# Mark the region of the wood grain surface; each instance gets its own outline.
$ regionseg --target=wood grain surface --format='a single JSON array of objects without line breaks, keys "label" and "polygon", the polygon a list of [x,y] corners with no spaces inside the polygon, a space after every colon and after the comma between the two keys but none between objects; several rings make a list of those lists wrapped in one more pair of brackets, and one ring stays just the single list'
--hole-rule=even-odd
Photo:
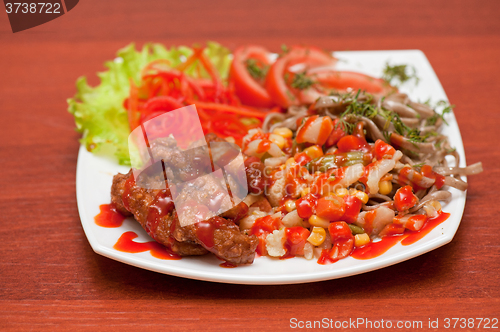
[{"label": "wood grain surface", "polygon": [[[0,14],[0,323],[1,331],[108,330],[225,330],[246,331],[291,329],[291,320],[345,320],[360,318],[389,321],[423,320],[423,330],[428,329],[428,321],[438,319],[442,331],[445,318],[500,318],[500,220],[499,216],[500,152],[500,0],[466,1],[388,1],[186,1],[82,0],[71,12],[51,22],[13,35],[5,12]],[[452,243],[419,257],[381,270],[346,278],[309,284],[278,286],[244,286],[195,281],[146,271],[105,258],[93,252],[82,229],[77,209],[75,179],[79,135],[75,132],[73,118],[67,111],[66,99],[74,95],[76,78],[85,74],[93,85],[98,82],[95,73],[104,69],[103,62],[114,57],[116,50],[130,43],[160,42],[168,45],[201,42],[215,40],[231,48],[248,43],[261,44],[277,52],[282,44],[309,44],[332,50],[367,50],[420,49],[425,53],[438,76],[452,104],[461,130],[468,163],[483,162],[484,173],[469,178],[467,201],[461,225]]]}]

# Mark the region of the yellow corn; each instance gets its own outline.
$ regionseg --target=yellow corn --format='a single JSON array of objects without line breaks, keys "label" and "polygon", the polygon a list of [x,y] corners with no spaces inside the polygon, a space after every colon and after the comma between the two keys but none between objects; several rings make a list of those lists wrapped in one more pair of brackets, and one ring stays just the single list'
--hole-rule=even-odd
[{"label": "yellow corn", "polygon": [[273,134],[279,135],[280,136],[286,139],[286,138],[290,138],[293,136],[293,132],[288,128],[284,127],[278,127],[273,130]]},{"label": "yellow corn", "polygon": [[363,204],[365,204],[367,203],[369,198],[367,194],[365,192],[359,191],[355,191],[357,192],[353,195],[355,196],[363,202]]},{"label": "yellow corn", "polygon": [[303,150],[303,152],[311,158],[314,159],[323,156],[323,152],[320,146],[316,145],[314,145]]},{"label": "yellow corn", "polygon": [[324,228],[320,227],[313,227],[313,229],[310,235],[307,240],[310,243],[315,246],[318,246],[322,244],[325,240],[326,236],[326,232]]},{"label": "yellow corn", "polygon": [[441,211],[442,209],[442,207],[439,201],[435,200],[431,200],[433,201],[430,201],[430,205],[436,209],[436,211]]},{"label": "yellow corn", "polygon": [[344,197],[348,195],[348,190],[345,188],[338,188],[335,193],[338,196],[343,198]]},{"label": "yellow corn", "polygon": [[282,136],[274,134],[270,134],[269,139],[270,141],[274,143],[281,149],[283,149],[285,146],[286,142],[284,138]]},{"label": "yellow corn", "polygon": [[424,209],[427,216],[427,217],[432,218],[437,216],[439,212],[442,208],[440,203],[436,200],[432,200],[423,205],[423,209]]},{"label": "yellow corn", "polygon": [[233,144],[235,143],[235,139],[233,137],[229,136],[230,137],[226,137],[225,140],[230,143],[234,143]]},{"label": "yellow corn", "polygon": [[388,195],[392,190],[392,182],[390,181],[380,181],[379,184],[379,193],[383,195]]},{"label": "yellow corn", "polygon": [[285,204],[285,208],[287,212],[291,212],[296,209],[296,205],[295,200],[287,200]]},{"label": "yellow corn", "polygon": [[288,168],[294,165],[295,163],[295,161],[293,157],[290,158],[286,161],[285,166]]},{"label": "yellow corn", "polygon": [[319,217],[316,215],[312,215],[308,220],[310,225],[324,228],[328,228],[330,224],[329,220]]},{"label": "yellow corn", "polygon": [[308,194],[309,194],[310,190],[310,189],[311,188],[307,187],[301,190],[301,197],[303,197]]},{"label": "yellow corn", "polygon": [[363,233],[361,234],[356,234],[355,236],[354,243],[356,247],[360,247],[365,245],[369,243],[370,242],[370,238],[367,233]]}]

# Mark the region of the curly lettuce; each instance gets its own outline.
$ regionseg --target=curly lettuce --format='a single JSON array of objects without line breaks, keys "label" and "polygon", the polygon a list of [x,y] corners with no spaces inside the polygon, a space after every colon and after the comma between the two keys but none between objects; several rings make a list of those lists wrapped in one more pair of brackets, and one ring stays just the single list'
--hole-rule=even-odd
[{"label": "curly lettuce", "polygon": [[[67,100],[69,106],[68,111],[75,117],[76,130],[82,134],[81,142],[89,152],[114,155],[120,165],[130,165],[130,159],[128,147],[128,137],[130,130],[127,111],[123,105],[124,100],[128,97],[130,88],[130,78],[137,84],[140,84],[140,71],[150,62],[157,59],[167,59],[172,67],[176,67],[193,52],[191,48],[183,46],[167,49],[163,45],[154,43],[144,45],[141,51],[137,51],[133,43],[117,51],[117,57],[112,61],[106,61],[105,66],[109,70],[97,74],[101,83],[94,87],[89,86],[85,77],[79,77],[76,83],[77,91],[74,97]],[[205,49],[206,54],[219,72],[222,78],[227,77],[231,60],[230,51],[217,43],[209,42]],[[195,75],[195,70],[191,69],[188,74]]]}]

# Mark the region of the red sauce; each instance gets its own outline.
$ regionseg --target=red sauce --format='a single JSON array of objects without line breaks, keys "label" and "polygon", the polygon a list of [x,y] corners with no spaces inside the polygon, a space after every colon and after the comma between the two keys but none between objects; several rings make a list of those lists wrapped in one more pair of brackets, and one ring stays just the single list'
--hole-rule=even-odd
[{"label": "red sauce", "polygon": [[354,249],[351,255],[354,259],[364,260],[374,258],[379,256],[383,254],[396,244],[402,240],[406,235],[401,235],[397,236],[388,236],[377,242],[371,242],[364,246],[360,247]]},{"label": "red sauce", "polygon": [[330,250],[326,249],[323,249],[319,258],[317,262],[318,264],[325,265],[332,264],[338,261],[339,260],[338,258],[334,259],[333,260],[330,256]]},{"label": "red sauce", "polygon": [[304,141],[304,136],[308,129],[318,117],[319,116],[315,115],[308,118],[305,123],[300,129],[297,134],[296,138],[296,142],[298,143],[302,143],[306,141]]},{"label": "red sauce", "polygon": [[129,231],[124,233],[123,233],[116,243],[113,248],[119,251],[130,253],[137,253],[141,252],[150,251],[152,256],[160,259],[173,260],[177,260],[182,258],[180,256],[170,251],[169,249],[155,241],[150,241],[142,243],[136,242],[132,240],[138,237],[138,236],[135,232]]},{"label": "red sauce", "polygon": [[298,164],[294,164],[296,165],[290,167],[286,173],[285,182],[285,190],[287,195],[294,196],[297,192],[299,186],[303,186],[308,184],[308,183],[304,176],[309,174],[306,168],[302,167]]},{"label": "red sauce", "polygon": [[323,117],[316,143],[320,145],[324,145],[327,140],[329,136],[333,129],[333,124],[330,118],[328,117]]},{"label": "red sauce", "polygon": [[268,139],[262,139],[257,148],[257,153],[263,153],[269,150],[272,142]]},{"label": "red sauce", "polygon": [[234,268],[238,266],[236,265],[235,265],[229,262],[224,262],[218,265],[221,267],[226,268]]},{"label": "red sauce", "polygon": [[307,219],[312,216],[315,212],[316,207],[318,199],[318,196],[316,196],[312,194],[308,194],[303,197],[297,200],[296,202],[296,206],[297,212],[300,217],[304,219]]},{"label": "red sauce", "polygon": [[294,157],[295,162],[301,166],[303,166],[307,164],[308,162],[312,160],[313,159],[304,152],[299,152],[301,153],[297,153]]},{"label": "red sauce", "polygon": [[130,198],[131,194],[130,191],[133,186],[135,186],[135,179],[133,175],[134,174],[131,174],[125,183],[124,190],[122,197],[123,204],[126,209],[130,211]]},{"label": "red sauce", "polygon": [[418,198],[413,194],[412,187],[408,185],[398,189],[394,197],[394,202],[395,206],[398,211],[404,211],[409,209],[413,207],[418,202]]},{"label": "red sauce", "polygon": [[345,211],[344,215],[341,219],[349,223],[354,223],[357,219],[360,212],[363,204],[361,200],[355,196],[347,195],[343,197],[345,204]]},{"label": "red sauce", "polygon": [[399,242],[405,246],[410,245],[421,239],[436,227],[447,219],[450,215],[449,213],[441,212],[436,218],[428,219],[420,231],[412,231],[406,230],[405,234],[394,236],[385,236],[381,241],[375,242],[371,242],[363,247],[355,248],[351,255],[354,259],[369,259],[377,257],[384,253]]},{"label": "red sauce", "polygon": [[274,218],[271,216],[267,216],[260,218],[256,219],[253,225],[250,230],[250,234],[258,236],[259,243],[256,249],[256,253],[261,256],[267,255],[267,251],[266,247],[265,242],[267,235],[278,229],[281,225],[281,220],[278,218]]},{"label": "red sauce", "polygon": [[99,226],[109,228],[114,228],[119,227],[122,225],[125,218],[121,213],[117,211],[116,206],[112,203],[110,204],[106,204],[100,205],[99,210],[100,208],[100,213],[94,217],[95,223]]},{"label": "red sauce", "polygon": [[364,217],[365,222],[363,226],[364,229],[367,234],[371,234],[373,229],[373,222],[376,216],[377,210],[372,210],[374,211],[370,211],[365,214],[365,219]]},{"label": "red sauce", "polygon": [[410,232],[408,236],[400,243],[406,246],[414,243],[421,239],[436,227],[447,219],[451,213],[441,212],[437,217],[429,219],[427,221],[422,228],[418,231],[414,232]]},{"label": "red sauce", "polygon": [[367,152],[371,150],[371,148],[368,144],[365,139],[354,135],[348,135],[343,137],[339,140],[337,144],[339,152],[362,151]]},{"label": "red sauce", "polygon": [[161,190],[156,196],[153,202],[149,207],[145,228],[148,234],[154,238],[155,238],[156,231],[160,222],[163,217],[172,212],[174,208],[174,203],[170,194],[170,190]]},{"label": "red sauce", "polygon": [[445,181],[445,177],[433,171],[431,166],[429,165],[425,165],[421,168],[421,172],[424,176],[435,180],[435,184],[437,189],[439,189],[443,186]]},{"label": "red sauce", "polygon": [[300,226],[295,227],[290,227],[285,229],[285,239],[284,247],[286,251],[286,254],[279,258],[282,259],[286,259],[295,257],[297,255],[304,255],[304,247],[307,240],[310,234],[310,231]]},{"label": "red sauce", "polygon": [[203,246],[209,250],[213,248],[215,244],[214,241],[214,234],[215,230],[222,227],[226,223],[225,219],[219,217],[215,217],[208,220],[201,221],[195,224],[196,234],[199,240],[202,242]]}]

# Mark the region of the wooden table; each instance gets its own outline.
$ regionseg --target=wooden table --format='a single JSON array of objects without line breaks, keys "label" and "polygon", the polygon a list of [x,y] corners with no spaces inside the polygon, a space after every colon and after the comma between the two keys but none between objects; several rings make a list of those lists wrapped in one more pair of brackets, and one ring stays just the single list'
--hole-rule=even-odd
[{"label": "wooden table", "polygon": [[[1,227],[0,232],[0,330],[146,330],[278,330],[293,327],[292,318],[302,321],[329,319],[343,321],[360,318],[377,321],[419,320],[426,326],[437,318],[442,331],[445,318],[500,318],[500,224],[498,199],[500,153],[497,143],[500,136],[500,2],[495,0],[465,1],[366,1],[348,2],[304,1],[271,2],[237,1],[109,1],[86,0],[79,3],[71,12],[47,24],[15,34],[11,32],[6,14],[0,14],[0,159],[1,163],[0,192]],[[259,43],[277,52],[282,44],[307,43],[331,50],[420,49],[427,55],[455,109],[469,164],[482,161],[485,169],[481,175],[469,177],[470,188],[461,226],[451,243],[429,253],[391,267],[352,277],[308,284],[276,286],[244,286],[195,281],[146,271],[99,256],[92,251],[80,224],[75,193],[75,173],[79,144],[72,117],[67,111],[66,98],[74,95],[76,78],[85,74],[93,85],[98,82],[95,73],[104,69],[103,62],[114,57],[116,50],[132,41],[140,45],[147,41],[188,45],[207,40],[216,40],[233,49],[240,44]]]}]

